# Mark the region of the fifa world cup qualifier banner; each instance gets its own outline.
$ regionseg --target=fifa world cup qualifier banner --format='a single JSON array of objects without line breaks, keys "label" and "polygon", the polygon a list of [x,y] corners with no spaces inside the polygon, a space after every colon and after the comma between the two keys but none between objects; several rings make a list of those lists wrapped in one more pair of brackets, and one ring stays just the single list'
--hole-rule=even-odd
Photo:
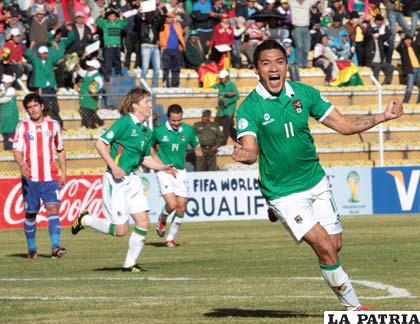
[{"label": "fifa world cup qualifier banner", "polygon": [[[185,221],[207,221],[267,219],[267,207],[264,199],[260,193],[256,171],[240,171],[236,172],[188,172],[189,198],[185,214]],[[343,215],[372,214],[371,168],[332,168],[327,170],[339,212]],[[60,190],[61,204],[59,213],[62,226],[69,226],[78,216],[81,210],[87,210],[92,214],[102,218],[102,175],[97,175],[93,176],[78,176],[68,177],[67,184]],[[12,179],[0,179],[0,228],[21,228],[25,216],[20,177]],[[142,180],[143,188],[151,209],[149,215],[152,223],[156,222],[164,204],[163,200],[159,193],[156,174],[139,174]],[[38,215],[37,222],[40,226],[47,226],[46,210],[42,209]]]},{"label": "fifa world cup qualifier banner", "polygon": [[326,171],[329,181],[332,186],[333,195],[340,215],[368,215],[372,214],[372,192],[371,167],[333,167],[326,169]]},{"label": "fifa world cup qualifier banner", "polygon": [[188,173],[189,191],[189,198],[184,219],[187,221],[205,221],[267,219],[267,207],[265,201],[260,192],[257,177],[257,171],[246,171],[230,172],[223,171],[219,172],[194,172]]}]

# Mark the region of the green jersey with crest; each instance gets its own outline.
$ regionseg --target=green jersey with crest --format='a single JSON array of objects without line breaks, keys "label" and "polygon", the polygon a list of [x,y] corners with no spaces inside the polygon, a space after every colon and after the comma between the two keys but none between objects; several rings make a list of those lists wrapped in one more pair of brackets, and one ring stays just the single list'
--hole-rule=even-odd
[{"label": "green jersey with crest", "polygon": [[321,122],[326,118],[333,109],[332,105],[314,88],[305,84],[286,81],[283,89],[278,97],[274,97],[265,89],[261,83],[252,91],[239,107],[236,116],[238,138],[248,134],[256,137],[259,148],[259,165],[260,189],[264,197],[270,200],[307,190],[313,187],[324,177],[325,173],[319,162],[314,143],[308,124],[310,116]]},{"label": "green jersey with crest", "polygon": [[152,135],[152,131],[137,120],[135,116],[131,114],[127,114],[114,122],[99,138],[101,140],[110,146],[110,154],[116,164],[127,173],[137,170],[139,165],[146,156],[150,156],[150,152]]},{"label": "green jersey with crest", "polygon": [[182,122],[178,130],[173,130],[168,121],[166,123],[161,125],[154,129],[152,139],[152,146],[155,147],[157,143],[159,146],[157,152],[158,156],[164,164],[173,164],[176,169],[185,169],[185,154],[189,143],[194,148],[201,144],[200,143],[193,127]]}]

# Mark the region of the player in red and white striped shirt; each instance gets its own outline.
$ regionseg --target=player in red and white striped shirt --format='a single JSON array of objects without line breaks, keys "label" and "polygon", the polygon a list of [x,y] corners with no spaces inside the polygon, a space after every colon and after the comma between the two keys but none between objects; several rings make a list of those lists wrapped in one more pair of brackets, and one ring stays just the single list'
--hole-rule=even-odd
[{"label": "player in red and white striped shirt", "polygon": [[[28,253],[28,258],[36,258],[37,254],[35,238],[36,228],[36,216],[41,207],[41,201],[43,202],[47,211],[53,258],[62,257],[67,251],[59,245],[61,228],[58,214],[60,202],[59,188],[65,184],[66,176],[65,154],[60,126],[58,122],[44,116],[44,101],[37,93],[31,93],[24,97],[23,104],[29,117],[17,125],[13,144],[15,160],[19,166],[22,178],[22,190],[25,203],[25,215],[24,230],[27,239]],[[53,159],[56,153],[58,158],[58,168]]]}]

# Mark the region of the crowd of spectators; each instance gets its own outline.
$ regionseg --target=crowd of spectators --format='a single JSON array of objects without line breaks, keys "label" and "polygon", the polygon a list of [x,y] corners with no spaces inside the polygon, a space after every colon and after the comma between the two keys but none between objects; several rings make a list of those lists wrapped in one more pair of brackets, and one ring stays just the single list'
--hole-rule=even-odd
[{"label": "crowd of spectators", "polygon": [[[21,0],[17,2],[0,2],[0,39],[1,59],[0,74],[12,75],[16,80],[14,85],[16,89],[28,88],[47,95],[55,94],[57,90],[67,94],[74,93],[75,85],[80,83],[79,69],[88,69],[86,62],[92,60],[100,61],[100,72],[108,86],[112,75],[123,75],[125,67],[135,71],[146,80],[148,69],[153,69],[152,79],[147,81],[153,88],[160,85],[159,75],[161,70],[163,87],[178,87],[181,67],[196,69],[203,64],[229,57],[232,68],[252,68],[254,48],[264,39],[275,39],[286,47],[290,65],[290,75],[293,80],[299,80],[299,69],[315,66],[325,71],[325,84],[331,82],[336,60],[350,60],[357,65],[371,67],[377,77],[381,69],[385,75],[384,84],[391,83],[393,70],[392,56],[400,41],[403,47],[405,38],[411,38],[414,44],[420,44],[420,37],[416,37],[418,23],[420,15],[420,0],[258,0],[164,0],[156,0],[155,7],[147,10],[145,4],[152,1],[122,0],[109,2],[105,0]],[[99,50],[86,52],[87,47],[99,41]],[[411,68],[404,68],[402,72],[406,74]],[[135,56],[134,65],[131,59],[134,52]],[[416,45],[415,54],[420,57]],[[56,102],[49,102],[53,108]]]}]

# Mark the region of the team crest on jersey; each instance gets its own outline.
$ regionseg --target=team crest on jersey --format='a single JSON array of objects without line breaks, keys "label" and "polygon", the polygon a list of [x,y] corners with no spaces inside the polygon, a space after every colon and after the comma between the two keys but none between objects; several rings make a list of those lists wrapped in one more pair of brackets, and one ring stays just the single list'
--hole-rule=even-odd
[{"label": "team crest on jersey", "polygon": [[45,136],[47,137],[51,137],[52,134],[50,130],[46,130],[45,132]]},{"label": "team crest on jersey", "polygon": [[31,141],[35,139],[35,137],[32,131],[30,131],[26,133],[27,138]]},{"label": "team crest on jersey", "polygon": [[245,129],[247,128],[249,123],[248,122],[246,119],[242,118],[240,120],[239,118],[238,125],[238,129],[241,130]]},{"label": "team crest on jersey", "polygon": [[180,137],[181,140],[184,141],[186,140],[186,138],[184,134],[181,134]]},{"label": "team crest on jersey", "polygon": [[302,111],[302,104],[301,100],[296,100],[292,102],[293,108],[296,112],[300,114]]},{"label": "team crest on jersey", "polygon": [[114,137],[114,132],[112,131],[110,131],[106,134],[106,138],[111,139]]},{"label": "team crest on jersey", "polygon": [[162,142],[169,142],[170,141],[167,135],[164,135],[162,139]]},{"label": "team crest on jersey", "polygon": [[297,224],[301,224],[303,220],[301,216],[299,215],[298,215],[293,219],[295,220]]}]

